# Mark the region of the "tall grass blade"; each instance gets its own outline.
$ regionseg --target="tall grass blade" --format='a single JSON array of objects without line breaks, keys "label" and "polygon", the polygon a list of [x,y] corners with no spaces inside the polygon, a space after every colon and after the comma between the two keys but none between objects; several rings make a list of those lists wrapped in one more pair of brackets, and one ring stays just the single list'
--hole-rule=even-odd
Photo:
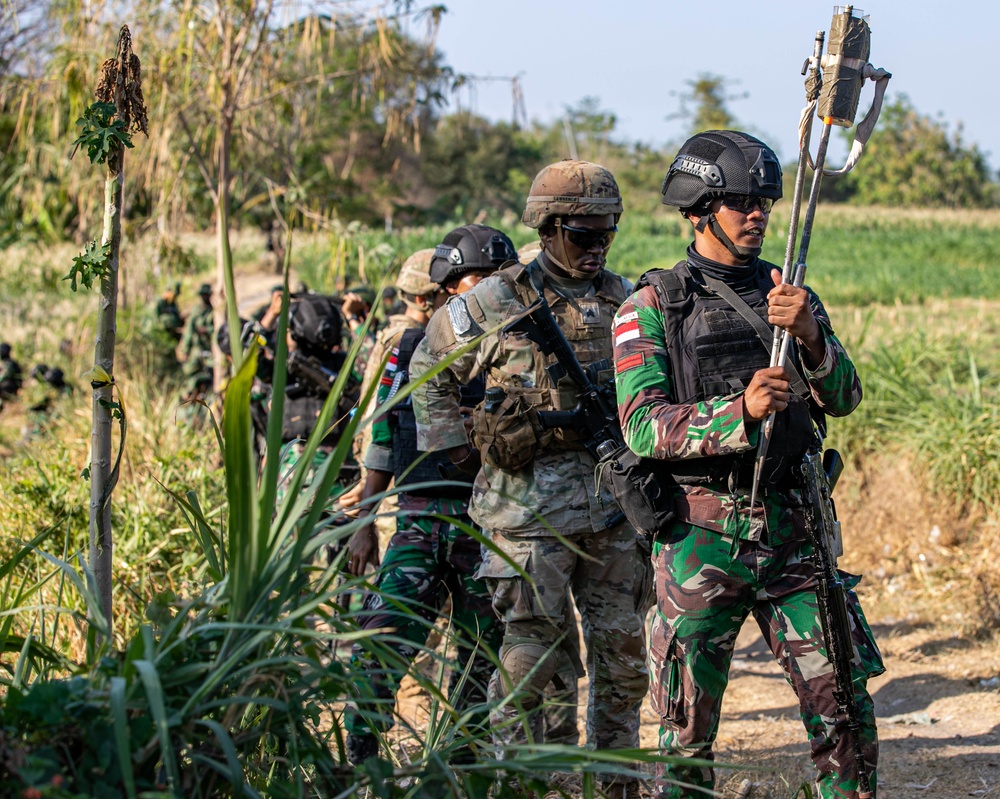
[{"label": "tall grass blade", "polygon": [[133,664],[139,675],[146,692],[149,710],[154,722],[164,768],[166,772],[170,789],[176,793],[180,785],[180,774],[171,738],[163,688],[159,675],[153,663],[147,660],[137,660]]},{"label": "tall grass blade", "polygon": [[127,684],[123,677],[111,677],[109,689],[109,702],[111,711],[117,755],[124,785],[128,799],[136,799],[136,790],[131,755],[131,748],[128,724],[128,711],[126,698]]}]

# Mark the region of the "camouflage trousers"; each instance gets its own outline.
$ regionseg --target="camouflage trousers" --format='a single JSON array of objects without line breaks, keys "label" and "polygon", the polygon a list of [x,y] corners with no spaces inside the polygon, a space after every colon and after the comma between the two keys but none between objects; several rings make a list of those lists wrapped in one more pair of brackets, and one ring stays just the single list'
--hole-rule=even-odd
[{"label": "camouflage trousers", "polygon": [[[391,628],[389,636],[380,634],[355,646],[351,659],[356,688],[356,710],[348,715],[347,730],[355,735],[391,727],[395,694],[402,678],[425,643],[448,593],[451,597],[453,635],[457,656],[450,673],[449,702],[459,712],[486,701],[486,687],[500,641],[500,625],[493,613],[485,583],[475,577],[481,561],[480,543],[446,516],[470,526],[466,500],[421,497],[400,494],[397,530],[386,549],[373,591],[366,595],[359,622],[364,630]],[[485,722],[485,711],[479,723]]]},{"label": "camouflage trousers", "polygon": [[591,747],[605,749],[638,747],[639,707],[647,689],[642,615],[638,609],[637,582],[641,581],[635,534],[630,527],[621,525],[611,530],[559,539],[552,537],[508,537],[493,531],[492,543],[503,555],[487,551],[480,573],[491,587],[494,608],[505,624],[499,667],[488,685],[494,743],[498,759],[506,759],[509,745],[545,740],[541,714],[533,711],[542,703],[545,687],[557,671],[559,647],[568,635],[575,635],[575,619],[568,609],[569,589],[582,616],[589,680],[586,739]]},{"label": "camouflage trousers", "polygon": [[[752,615],[799,701],[800,715],[810,742],[812,759],[819,772],[820,797],[856,797],[858,777],[852,738],[834,695],[833,668],[826,654],[816,597],[814,568],[809,559],[812,549],[798,520],[771,529],[762,541],[734,539],[684,523],[676,523],[656,541],[653,551],[657,607],[650,634],[650,689],[653,711],[661,717],[660,744],[662,752],[711,760],[720,719],[720,712],[737,634],[748,615]],[[866,686],[868,678],[884,672],[881,657],[854,591],[849,591],[849,610],[855,654],[852,668],[855,694],[861,713],[861,743],[874,791],[878,747],[873,703]],[[660,799],[706,796],[704,792],[672,784],[681,783],[709,790],[715,786],[712,768],[667,764],[661,766],[656,780]],[[852,590],[860,578],[850,578]]]}]

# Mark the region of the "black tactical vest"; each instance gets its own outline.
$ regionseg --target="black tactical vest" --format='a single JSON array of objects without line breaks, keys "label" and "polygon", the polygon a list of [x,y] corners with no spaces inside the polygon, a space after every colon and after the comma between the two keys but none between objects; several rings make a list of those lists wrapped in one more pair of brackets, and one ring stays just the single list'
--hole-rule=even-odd
[{"label": "black tactical vest", "polygon": [[[418,449],[416,423],[410,395],[392,408],[390,419],[392,434],[393,471],[395,486],[417,496],[465,499],[471,498],[472,486],[451,485],[407,490],[406,486],[443,480],[439,466],[448,467],[452,464],[445,450],[425,453]],[[425,334],[424,328],[412,328],[405,331],[398,342],[397,368],[391,395],[408,383],[410,362],[417,347]],[[475,407],[483,398],[485,385],[482,377],[477,377],[470,384],[461,386],[460,406]]]},{"label": "black tactical vest", "polygon": [[[671,270],[654,270],[642,276],[636,288],[651,285],[657,290],[663,314],[664,335],[670,361],[675,402],[687,404],[744,391],[757,371],[769,366],[771,340],[762,331],[771,329],[767,322],[767,293],[774,285],[770,278],[771,264],[761,261],[753,284],[735,291],[739,297],[764,323],[761,333],[734,305],[714,291],[697,268],[685,261],[679,263]],[[800,462],[813,433],[808,389],[800,376],[798,351],[793,341],[790,349],[787,368],[794,373],[789,408],[777,414],[761,481],[763,487],[789,487],[791,467]],[[682,484],[724,483],[729,490],[749,489],[752,480],[756,449],[740,454],[668,462],[668,466],[675,479]]]},{"label": "black tactical vest", "polygon": [[[282,441],[287,442],[307,438],[312,433],[326,400],[326,396],[318,394],[315,389],[304,382],[293,382],[287,385],[282,420]],[[343,393],[334,420],[338,422],[322,441],[325,446],[335,445],[342,434],[347,421],[346,417],[356,402],[357,382],[351,380]],[[320,359],[324,367],[332,372],[338,372],[344,366],[345,356],[342,352],[312,353]]]}]

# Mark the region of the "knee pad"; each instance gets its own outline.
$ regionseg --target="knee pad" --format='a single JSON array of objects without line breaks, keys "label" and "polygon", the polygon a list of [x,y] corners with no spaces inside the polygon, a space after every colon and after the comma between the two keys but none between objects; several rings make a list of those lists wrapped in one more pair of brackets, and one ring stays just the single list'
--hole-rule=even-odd
[{"label": "knee pad", "polygon": [[557,668],[558,660],[551,648],[542,642],[525,639],[504,642],[500,662],[504,677],[504,684],[508,691],[519,689],[528,692],[540,698],[546,685],[550,682]]}]

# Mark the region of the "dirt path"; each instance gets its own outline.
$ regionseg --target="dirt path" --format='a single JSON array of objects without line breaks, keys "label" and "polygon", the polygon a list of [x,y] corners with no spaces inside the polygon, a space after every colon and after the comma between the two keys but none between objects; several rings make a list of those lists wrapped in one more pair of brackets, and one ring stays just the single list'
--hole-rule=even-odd
[{"label": "dirt path", "polygon": [[[877,624],[874,630],[886,663],[886,673],[871,682],[880,732],[879,798],[927,797],[946,799],[971,796],[1000,798],[1000,694],[996,677],[1000,672],[1000,647],[995,643],[981,644],[947,636],[939,627]],[[733,790],[745,778],[753,779],[755,799],[789,799],[798,785],[812,778],[808,750],[792,693],[751,622],[741,635],[723,711],[717,759],[736,764],[756,764],[762,771],[719,771],[719,786]],[[642,745],[655,745],[657,727],[647,704],[643,712]]]},{"label": "dirt path", "polygon": [[[906,623],[876,623],[873,628],[886,664],[886,673],[871,682],[880,731],[879,799],[1000,797],[1000,641],[978,642],[953,636],[946,627]],[[732,797],[745,778],[753,781],[752,799],[792,799],[800,786],[814,778],[809,752],[792,693],[751,620],[744,628],[737,644],[716,752],[717,761],[735,767],[718,769],[718,788],[723,796]],[[400,713],[419,728],[425,724],[426,698],[411,679],[405,681],[399,696]],[[642,709],[641,746],[656,747],[659,724],[646,699]],[[585,736],[583,721],[586,707],[586,683],[580,681],[580,740]]]}]

